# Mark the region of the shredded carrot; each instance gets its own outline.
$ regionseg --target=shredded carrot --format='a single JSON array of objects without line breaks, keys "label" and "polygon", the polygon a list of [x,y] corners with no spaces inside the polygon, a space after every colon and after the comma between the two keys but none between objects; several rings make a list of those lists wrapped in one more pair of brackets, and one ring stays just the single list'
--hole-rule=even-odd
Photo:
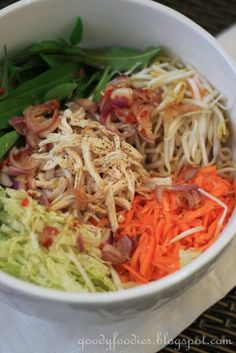
[{"label": "shredded carrot", "polygon": [[[180,268],[180,251],[189,249],[201,252],[207,249],[217,238],[225,226],[236,204],[235,193],[235,185],[233,181],[227,178],[227,180],[219,176],[215,166],[210,166],[199,170],[193,178],[186,183],[190,185],[193,184],[202,189],[219,200],[220,204],[200,193],[200,202],[195,207],[191,208],[185,203],[181,204],[178,198],[178,190],[167,190],[163,192],[162,199],[158,201],[156,191],[147,196],[136,195],[132,204],[132,208],[122,214],[125,220],[120,226],[118,231],[115,235],[116,239],[120,239],[124,236],[129,236],[135,240],[135,248],[129,261],[118,267],[117,271],[119,274],[122,282],[148,283],[150,281],[155,280],[174,272]],[[176,241],[172,240],[183,232],[201,226],[202,230],[190,234]],[[225,210],[221,205],[223,201],[227,208],[227,213],[223,221],[223,225],[219,223]],[[174,181],[174,184],[183,184],[183,178],[180,174]]]},{"label": "shredded carrot", "polygon": [[144,283],[148,283],[148,280],[147,280],[141,275],[133,269],[127,264],[123,264],[122,266],[132,274],[135,280],[135,281],[139,283],[139,282]]},{"label": "shredded carrot", "polygon": [[109,224],[109,220],[106,216],[106,218],[102,218],[97,224],[96,226],[99,227],[103,227]]},{"label": "shredded carrot", "polygon": [[29,204],[29,199],[28,198],[24,198],[21,202],[21,206],[23,207],[27,207]]},{"label": "shredded carrot", "polygon": [[97,222],[94,218],[90,217],[88,221],[90,223],[95,226],[97,226]]}]

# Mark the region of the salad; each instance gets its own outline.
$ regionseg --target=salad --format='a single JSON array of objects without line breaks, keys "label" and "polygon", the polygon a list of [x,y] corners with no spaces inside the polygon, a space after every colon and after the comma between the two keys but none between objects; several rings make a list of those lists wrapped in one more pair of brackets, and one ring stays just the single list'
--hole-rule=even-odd
[{"label": "salad", "polygon": [[83,22],[78,18],[68,38],[43,41],[35,44],[14,55],[10,55],[5,46],[0,93],[0,270],[40,286],[73,292],[99,292],[120,290],[151,282],[175,272],[196,258],[216,240],[226,225],[235,207],[235,190],[234,175],[236,168],[229,142],[230,138],[230,123],[224,98],[196,69],[166,54],[164,48],[148,48],[143,51],[127,48],[113,48],[89,49],[78,46],[83,36]]}]

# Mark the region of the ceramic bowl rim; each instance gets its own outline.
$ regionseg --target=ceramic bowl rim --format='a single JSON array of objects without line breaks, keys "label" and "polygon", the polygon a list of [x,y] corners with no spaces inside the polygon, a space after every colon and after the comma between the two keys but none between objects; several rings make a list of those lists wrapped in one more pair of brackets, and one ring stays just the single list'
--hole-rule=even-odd
[{"label": "ceramic bowl rim", "polygon": [[[236,214],[234,214],[229,223],[221,235],[211,247],[185,267],[172,274],[151,283],[133,288],[120,291],[101,293],[73,293],[44,288],[24,281],[2,272],[0,272],[0,283],[6,287],[6,291],[13,291],[24,296],[57,302],[63,302],[77,304],[89,304],[93,306],[100,304],[113,304],[119,302],[133,300],[146,297],[160,293],[169,289],[185,281],[188,277],[192,276],[217,257],[231,241],[234,235],[234,227],[236,230]],[[230,57],[215,39],[211,35],[198,25],[180,13],[161,4],[148,0],[120,0],[118,1],[129,2],[138,5],[149,7],[156,11],[166,14],[189,27],[196,32],[208,42],[224,59],[226,64],[230,66],[236,82],[236,67],[233,61]],[[5,8],[0,11],[0,18],[18,10],[30,4],[41,2],[46,0],[22,0]]]}]

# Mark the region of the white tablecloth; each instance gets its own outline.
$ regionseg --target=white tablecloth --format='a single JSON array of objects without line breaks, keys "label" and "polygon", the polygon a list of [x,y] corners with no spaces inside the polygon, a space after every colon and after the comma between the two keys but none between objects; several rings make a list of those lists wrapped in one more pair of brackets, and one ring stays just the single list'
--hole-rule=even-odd
[{"label": "white tablecloth", "polygon": [[[236,238],[233,243],[218,261],[213,271],[193,287],[181,296],[164,306],[156,312],[151,314],[148,322],[135,322],[126,327],[125,321],[121,326],[105,328],[101,327],[88,327],[80,328],[46,322],[27,316],[8,307],[4,303],[0,303],[0,353],[75,353],[81,351],[91,353],[102,353],[108,351],[112,351],[118,353],[153,353],[162,348],[169,340],[173,339],[196,319],[200,314],[227,294],[236,284],[236,259],[235,255],[236,251]],[[231,54],[236,60],[236,26],[225,32],[218,38],[221,43]],[[102,336],[113,339],[124,338],[136,340],[137,344],[126,346],[125,341],[121,342],[115,346],[111,345],[93,344],[88,340],[84,347],[82,347],[82,342],[86,343],[85,339],[92,339],[100,337],[102,340]],[[137,342],[139,338],[145,338],[147,343],[145,345]],[[159,344],[155,344],[157,335],[159,338]],[[143,336],[143,332],[149,332],[148,335]]]}]

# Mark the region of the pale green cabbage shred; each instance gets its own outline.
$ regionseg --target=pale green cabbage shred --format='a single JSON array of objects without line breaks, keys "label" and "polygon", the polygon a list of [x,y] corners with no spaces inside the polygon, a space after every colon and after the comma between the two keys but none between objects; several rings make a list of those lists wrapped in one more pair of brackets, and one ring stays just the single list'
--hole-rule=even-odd
[{"label": "pale green cabbage shred", "polygon": [[[102,242],[104,235],[104,230],[91,225],[80,225],[75,229],[72,225],[73,217],[67,213],[58,213],[50,211],[27,195],[26,191],[22,191],[0,188],[0,270],[19,278],[41,286],[61,290],[75,292],[100,292],[117,290],[122,288],[118,276],[114,276],[114,271],[109,263],[104,262],[101,258],[101,252],[98,247]],[[48,249],[40,245],[39,237],[46,226],[52,226],[57,228],[60,232],[56,237],[52,245]],[[84,242],[85,246],[85,251],[79,252],[76,246],[76,238],[79,233]],[[27,197],[29,201],[28,207],[22,207],[21,202]]]}]

